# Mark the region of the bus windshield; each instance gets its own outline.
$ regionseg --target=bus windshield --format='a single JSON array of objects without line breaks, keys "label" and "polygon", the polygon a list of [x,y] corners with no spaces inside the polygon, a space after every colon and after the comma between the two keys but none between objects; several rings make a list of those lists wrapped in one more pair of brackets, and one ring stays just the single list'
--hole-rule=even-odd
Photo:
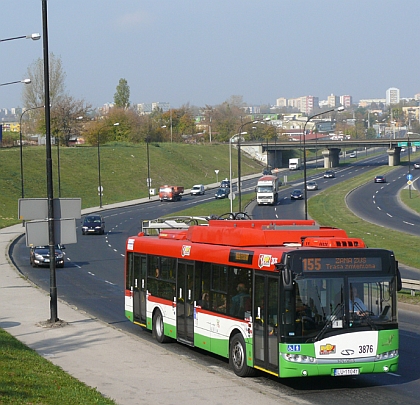
[{"label": "bus windshield", "polygon": [[[317,341],[328,335],[342,333],[345,328],[348,332],[351,329],[358,330],[362,328],[370,330],[388,329],[395,326],[397,321],[396,306],[391,294],[393,282],[392,277],[360,277],[302,278],[296,277],[295,282],[294,293],[290,298],[290,310],[294,315],[294,326],[293,330],[285,328],[286,335],[294,341]],[[286,312],[288,312],[288,304],[286,299]]]}]

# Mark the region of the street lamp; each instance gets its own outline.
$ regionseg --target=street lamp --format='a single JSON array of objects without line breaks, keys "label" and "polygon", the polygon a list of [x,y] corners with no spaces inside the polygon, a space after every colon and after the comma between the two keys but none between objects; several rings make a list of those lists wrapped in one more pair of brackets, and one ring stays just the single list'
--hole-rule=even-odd
[{"label": "street lamp", "polygon": [[[101,175],[100,156],[100,134],[101,130],[110,125],[108,124],[102,127],[98,130],[97,139],[97,146],[98,166],[98,189],[99,199],[100,205],[99,203],[99,208],[102,208],[102,192],[103,190],[101,182]],[[117,126],[120,124],[118,123],[114,123],[113,126]]]},{"label": "street lamp", "polygon": [[22,39],[26,39],[39,40],[41,37],[42,36],[38,33],[32,33],[32,34],[15,37],[8,38],[4,39],[0,39],[0,42],[11,41],[11,40]]},{"label": "street lamp", "polygon": [[304,125],[303,132],[303,152],[304,174],[304,198],[305,220],[308,219],[307,193],[307,180],[306,159],[306,126],[309,122],[312,119],[318,116],[320,116],[330,112],[340,112],[344,111],[344,106],[339,107],[328,110],[322,112],[308,117]]},{"label": "street lamp", "polygon": [[17,81],[16,81],[4,83],[0,84],[0,86],[4,86],[18,83],[26,84],[30,84],[31,82],[31,80],[29,79],[25,79]]},{"label": "street lamp", "polygon": [[[255,120],[246,122],[241,124],[239,128],[238,135],[238,199],[239,197],[238,204],[238,209],[240,213],[242,211],[241,196],[241,142],[240,144],[242,132],[243,127],[250,124],[263,123],[269,120],[269,117],[268,119],[260,120]],[[231,200],[231,207],[232,205],[232,198]]]},{"label": "street lamp", "polygon": [[20,142],[20,160],[21,180],[21,197],[23,200],[24,196],[24,187],[23,166],[23,149],[22,128],[22,121],[24,114],[30,111],[35,109],[44,108],[44,106],[39,106],[27,109],[21,113],[20,118],[20,124],[19,128],[20,132],[19,136]]}]

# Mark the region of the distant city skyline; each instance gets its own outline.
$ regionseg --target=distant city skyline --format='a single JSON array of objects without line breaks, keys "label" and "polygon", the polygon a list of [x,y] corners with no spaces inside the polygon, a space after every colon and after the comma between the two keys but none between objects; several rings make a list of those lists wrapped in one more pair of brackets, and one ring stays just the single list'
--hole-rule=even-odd
[{"label": "distant city skyline", "polygon": [[[340,2],[329,0],[314,2],[303,0],[268,0],[264,2],[249,0],[232,0],[220,3],[203,0],[198,3],[164,0],[157,2],[96,0],[67,2],[48,0],[49,51],[62,58],[68,94],[98,107],[111,102],[120,78],[126,79],[130,88],[130,100],[132,104],[159,102],[168,102],[174,109],[186,104],[197,106],[217,105],[239,94],[248,105],[274,105],[279,97],[291,98],[311,94],[322,100],[331,95],[351,95],[354,101],[369,98],[386,98],[385,91],[393,87],[400,89],[400,98],[410,98],[420,92],[420,79],[417,72],[418,68],[417,38],[410,28],[417,26],[420,4],[418,0],[371,2],[356,0]],[[2,3],[2,23],[0,39],[42,32],[42,18],[41,1],[16,0]],[[2,59],[1,83],[24,79],[28,67],[38,58],[42,58],[43,38],[39,41],[17,40],[0,43]],[[0,108],[22,106],[22,84],[0,87]]]}]

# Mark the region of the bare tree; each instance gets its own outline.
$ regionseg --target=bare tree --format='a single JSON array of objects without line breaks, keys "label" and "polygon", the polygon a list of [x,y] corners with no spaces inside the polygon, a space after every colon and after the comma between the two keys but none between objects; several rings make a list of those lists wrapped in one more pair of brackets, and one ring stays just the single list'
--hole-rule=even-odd
[{"label": "bare tree", "polygon": [[[23,86],[23,103],[25,108],[32,108],[42,106],[45,100],[44,93],[44,62],[42,58],[38,58],[27,68],[27,76],[31,81],[31,86]],[[51,105],[55,104],[64,94],[65,86],[64,82],[66,76],[62,66],[61,58],[56,56],[52,52],[49,56],[49,61],[50,99]]]},{"label": "bare tree", "polygon": [[84,123],[90,114],[92,107],[83,100],[77,100],[70,96],[64,96],[59,98],[59,101],[52,105],[51,114],[51,130],[53,134],[58,140],[60,143],[64,143],[67,147],[72,136],[78,136],[82,129]]}]

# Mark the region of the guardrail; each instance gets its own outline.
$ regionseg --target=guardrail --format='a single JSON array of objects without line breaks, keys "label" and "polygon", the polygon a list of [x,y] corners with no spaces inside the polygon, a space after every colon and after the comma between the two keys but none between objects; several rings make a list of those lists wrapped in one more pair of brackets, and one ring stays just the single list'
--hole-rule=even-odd
[{"label": "guardrail", "polygon": [[406,289],[411,290],[411,295],[414,296],[416,291],[419,291],[420,289],[420,280],[402,279],[402,285],[403,289]]}]

